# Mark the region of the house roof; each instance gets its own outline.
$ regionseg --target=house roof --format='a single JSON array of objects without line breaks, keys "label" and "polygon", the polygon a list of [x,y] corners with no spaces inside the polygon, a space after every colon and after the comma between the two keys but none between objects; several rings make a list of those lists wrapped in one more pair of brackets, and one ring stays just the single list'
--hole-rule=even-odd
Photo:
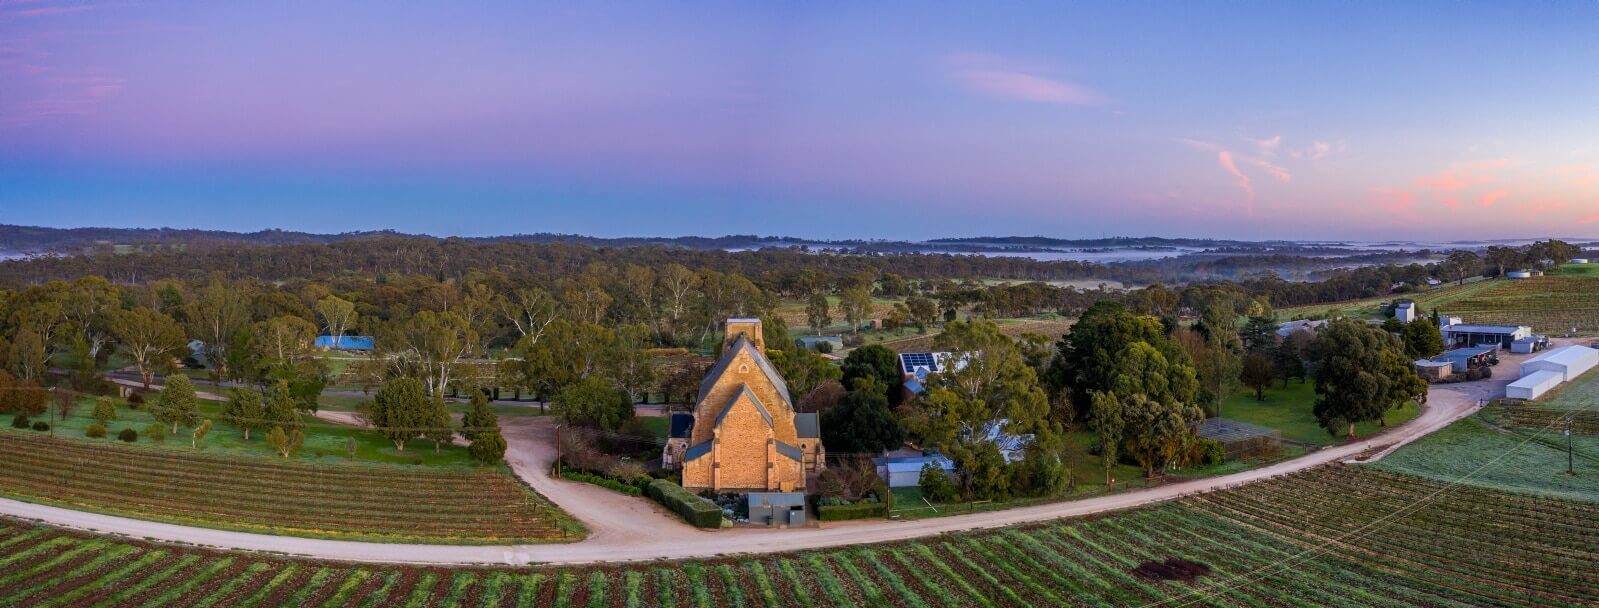
[{"label": "house roof", "polygon": [[713,440],[708,440],[699,444],[689,446],[685,451],[684,462],[691,461],[710,453],[712,446]]},{"label": "house roof", "polygon": [[[726,349],[717,363],[702,381],[696,401],[703,401],[717,381],[728,369],[740,350],[746,350],[759,368],[775,386],[785,403],[791,405],[793,402],[785,382],[775,368],[765,356],[755,348],[748,336],[740,334],[735,340],[731,348]],[[730,321],[739,321],[739,318]]]},{"label": "house roof", "polygon": [[804,492],[752,492],[747,495],[748,505],[753,506],[772,506],[781,507],[804,506],[806,499]]},{"label": "house roof", "polygon": [[692,413],[684,413],[680,412],[671,414],[669,429],[669,438],[690,438],[694,424],[694,417]]},{"label": "house roof", "polygon": [[794,421],[796,430],[797,437],[807,439],[819,439],[819,415],[816,413],[796,413]]},{"label": "house roof", "polygon": [[1553,363],[1561,365],[1581,365],[1587,360],[1594,358],[1596,351],[1586,346],[1576,345],[1570,345],[1548,350],[1541,354],[1524,361],[1522,365],[1534,363]]},{"label": "house roof", "polygon": [[1452,365],[1452,361],[1440,361],[1421,359],[1414,362],[1415,365],[1421,367],[1443,367]]},{"label": "house roof", "polygon": [[799,447],[780,441],[775,441],[776,451],[780,454],[798,462],[803,462],[803,453]]},{"label": "house roof", "polygon": [[735,393],[722,409],[713,424],[713,427],[719,427],[725,418],[732,410],[741,396],[747,395],[750,401],[769,427],[773,427],[773,420],[770,413],[755,394],[746,386],[741,386],[739,392]]}]

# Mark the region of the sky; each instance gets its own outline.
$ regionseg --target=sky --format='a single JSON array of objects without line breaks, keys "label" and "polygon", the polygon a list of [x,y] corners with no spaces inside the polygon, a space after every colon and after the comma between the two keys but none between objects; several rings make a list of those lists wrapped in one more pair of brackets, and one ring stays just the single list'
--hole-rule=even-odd
[{"label": "sky", "polygon": [[1599,3],[1373,2],[860,3],[642,2],[133,2],[0,0],[0,223],[59,226],[188,227],[252,231],[267,228],[330,232],[387,228],[442,236],[556,232],[609,236],[746,234],[895,239],[1004,235],[1333,239],[1594,237],[1599,229]]}]

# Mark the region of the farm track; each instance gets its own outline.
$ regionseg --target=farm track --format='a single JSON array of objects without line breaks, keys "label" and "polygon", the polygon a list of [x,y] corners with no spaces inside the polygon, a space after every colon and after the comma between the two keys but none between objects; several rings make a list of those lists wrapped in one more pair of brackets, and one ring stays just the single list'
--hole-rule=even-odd
[{"label": "farm track", "polygon": [[[407,566],[320,562],[119,540],[0,519],[0,586],[12,606],[152,606],[161,605],[306,606],[879,606],[910,608],[1128,605],[1454,607],[1477,606],[1589,606],[1599,604],[1599,577],[1589,567],[1599,556],[1599,504],[1451,487],[1406,475],[1336,464],[1241,487],[1123,512],[887,544],[753,557],[623,565],[523,568]],[[1148,579],[1133,572],[1140,564],[1174,559],[1202,564],[1209,572],[1190,581]],[[1350,531],[1397,512],[1390,523],[1351,537]],[[1453,499],[1408,508],[1438,491],[1448,491]]]}]

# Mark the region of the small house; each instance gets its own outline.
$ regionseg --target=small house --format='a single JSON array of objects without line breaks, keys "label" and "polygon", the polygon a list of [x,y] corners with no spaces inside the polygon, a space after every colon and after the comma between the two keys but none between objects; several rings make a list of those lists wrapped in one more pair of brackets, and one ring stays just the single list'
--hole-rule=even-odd
[{"label": "small house", "polygon": [[1409,323],[1415,320],[1418,315],[1418,309],[1415,302],[1406,300],[1397,302],[1393,305],[1394,318],[1403,323]]},{"label": "small house", "polygon": [[1304,331],[1313,333],[1319,331],[1327,325],[1329,321],[1323,320],[1294,320],[1280,323],[1276,333],[1279,340],[1285,339],[1289,336],[1298,331]]}]

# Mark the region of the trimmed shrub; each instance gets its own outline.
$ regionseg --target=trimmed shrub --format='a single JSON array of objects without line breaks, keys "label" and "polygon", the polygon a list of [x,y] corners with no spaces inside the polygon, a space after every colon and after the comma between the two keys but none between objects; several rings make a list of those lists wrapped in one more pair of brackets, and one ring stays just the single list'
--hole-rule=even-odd
[{"label": "trimmed shrub", "polygon": [[127,398],[127,402],[130,408],[137,409],[145,403],[145,399],[142,392],[134,392]]},{"label": "trimmed shrub", "polygon": [[13,419],[11,425],[13,428],[22,429],[28,429],[31,423],[27,415],[18,413]]},{"label": "trimmed shrub", "polygon": [[634,496],[640,496],[644,493],[638,486],[627,484],[613,479],[575,470],[563,470],[562,478],[591,484]]},{"label": "trimmed shrub", "polygon": [[122,441],[131,443],[137,441],[138,437],[138,432],[131,428],[126,428],[118,433],[117,438]]},{"label": "trimmed shrub", "polygon": [[947,473],[937,464],[929,462],[922,468],[919,478],[919,486],[922,494],[927,500],[935,502],[950,502],[957,498],[958,490],[951,476]]},{"label": "trimmed shrub", "polygon": [[159,443],[164,442],[167,436],[168,428],[165,424],[159,423],[152,423],[145,426],[143,432],[148,440]]},{"label": "trimmed shrub", "polygon": [[658,479],[651,482],[645,489],[645,494],[673,511],[692,525],[703,528],[719,528],[724,520],[721,508],[715,504],[704,500],[679,485],[666,480]]},{"label": "trimmed shrub", "polygon": [[834,521],[877,518],[886,517],[887,504],[879,502],[858,502],[853,504],[843,505],[824,505],[817,508],[818,518],[823,521]]},{"label": "trimmed shrub", "polygon": [[31,428],[35,431],[43,432],[47,431],[51,428],[49,424],[43,421],[37,421],[33,423]]},{"label": "trimmed shrub", "polygon": [[108,432],[105,426],[96,423],[88,425],[85,429],[85,436],[92,438],[102,438],[106,437]]}]

